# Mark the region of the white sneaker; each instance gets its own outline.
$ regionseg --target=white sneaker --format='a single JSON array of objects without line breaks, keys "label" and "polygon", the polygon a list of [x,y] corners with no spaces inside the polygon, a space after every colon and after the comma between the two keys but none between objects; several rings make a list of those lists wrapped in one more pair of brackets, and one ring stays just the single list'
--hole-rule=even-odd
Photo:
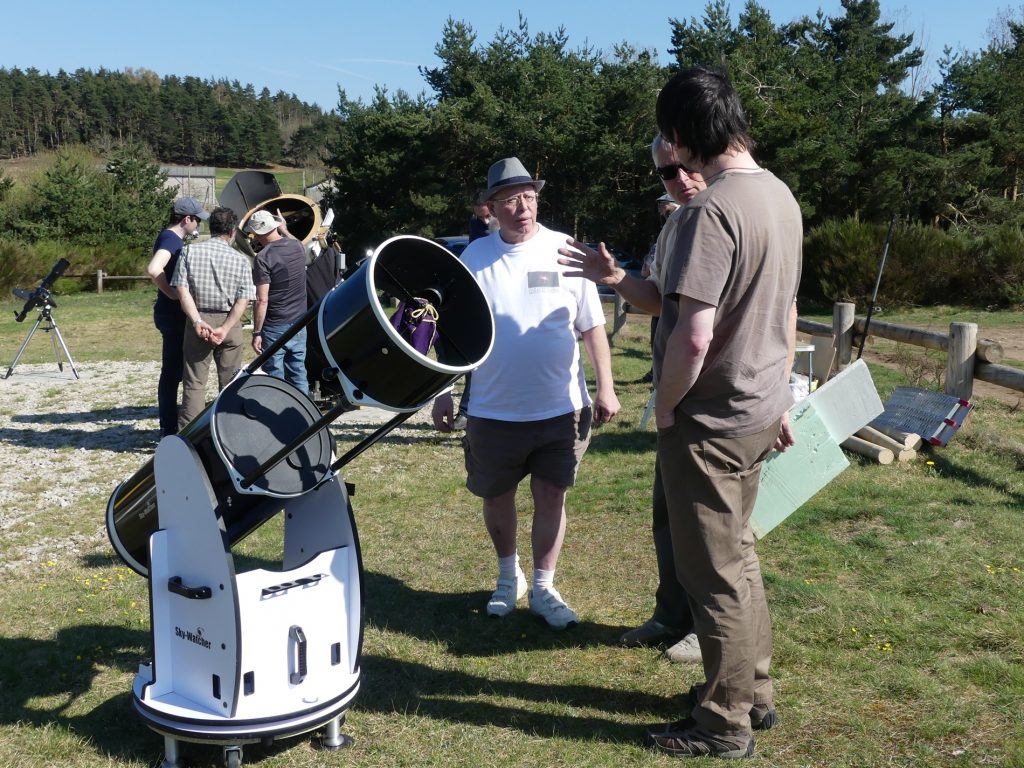
[{"label": "white sneaker", "polygon": [[557,590],[553,588],[543,589],[538,593],[536,589],[530,591],[529,598],[529,605],[530,611],[544,619],[548,625],[555,629],[564,629],[571,626],[575,626],[578,622],[577,614],[568,607]]},{"label": "white sneaker", "polygon": [[488,616],[497,617],[504,617],[515,609],[517,601],[525,596],[528,588],[525,574],[521,569],[517,568],[515,579],[499,578],[495,590],[487,603],[486,612]]},{"label": "white sneaker", "polygon": [[691,632],[678,642],[666,649],[664,652],[665,657],[675,663],[698,663],[702,661],[701,649],[696,634]]}]

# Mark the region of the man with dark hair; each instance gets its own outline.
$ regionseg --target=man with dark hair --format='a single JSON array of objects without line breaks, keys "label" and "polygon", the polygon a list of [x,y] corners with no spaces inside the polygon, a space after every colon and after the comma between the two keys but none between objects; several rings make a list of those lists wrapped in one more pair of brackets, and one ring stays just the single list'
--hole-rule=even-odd
[{"label": "man with dark hair", "polygon": [[[260,210],[252,214],[246,227],[262,245],[254,260],[253,273],[257,296],[253,316],[254,327],[252,345],[257,354],[271,345],[305,314],[307,308],[305,271],[306,253],[302,243],[289,233],[283,216],[275,216],[268,211]],[[309,393],[308,377],[305,366],[307,330],[303,327],[263,365],[263,372],[284,379],[303,392]]]},{"label": "man with dark hair", "polygon": [[491,214],[486,200],[481,197],[485,191],[481,189],[475,193],[472,203],[472,213],[468,225],[468,241],[470,242],[490,234],[498,228],[498,223]]},{"label": "man with dark hair", "polygon": [[186,318],[180,307],[177,291],[169,284],[186,239],[197,235],[202,220],[209,218],[201,203],[193,197],[183,197],[175,200],[167,227],[158,234],[146,272],[158,290],[154,308],[154,323],[162,337],[161,367],[157,394],[160,437],[176,433],[178,426],[178,388],[183,376],[183,347]]},{"label": "man with dark hair", "polygon": [[795,299],[801,268],[802,224],[799,207],[786,185],[754,162],[746,121],[739,98],[723,74],[695,67],[676,74],[658,95],[656,112],[660,133],[673,144],[682,168],[701,173],[708,187],[680,211],[675,241],[662,266],[662,310],[654,348],[658,458],[664,482],[677,575],[690,597],[706,680],[691,690],[696,701],[688,719],[651,728],[647,738],[657,749],[676,756],[748,757],[754,753],[752,729],[772,727],[776,719],[770,675],[771,629],[760,568],[749,523],[763,461],[773,449],[782,450],[794,443],[786,413],[793,400],[788,384],[795,342]]},{"label": "man with dark hair", "polygon": [[240,321],[249,303],[256,296],[249,259],[231,246],[237,227],[237,217],[230,208],[218,207],[210,214],[209,223],[211,239],[191,246],[179,260],[170,284],[176,288],[182,308],[190,327],[185,333],[183,348],[183,394],[178,423],[179,432],[204,409],[211,354],[216,363],[219,388],[223,389],[232,379],[240,367],[243,349],[243,337]]}]

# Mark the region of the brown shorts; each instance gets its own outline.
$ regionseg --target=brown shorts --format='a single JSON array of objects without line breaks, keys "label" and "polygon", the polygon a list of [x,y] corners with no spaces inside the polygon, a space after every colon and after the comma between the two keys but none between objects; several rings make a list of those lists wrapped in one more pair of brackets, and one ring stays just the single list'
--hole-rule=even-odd
[{"label": "brown shorts", "polygon": [[590,442],[592,414],[590,406],[582,410],[539,421],[515,422],[469,417],[463,443],[467,476],[467,489],[481,498],[493,498],[513,489],[526,475],[534,475],[560,487],[570,487],[574,484],[577,470]]}]

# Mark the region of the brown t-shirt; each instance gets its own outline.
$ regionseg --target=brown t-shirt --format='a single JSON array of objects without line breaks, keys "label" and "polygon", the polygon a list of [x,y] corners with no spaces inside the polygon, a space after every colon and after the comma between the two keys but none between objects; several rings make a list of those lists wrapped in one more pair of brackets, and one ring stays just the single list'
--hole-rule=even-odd
[{"label": "brown t-shirt", "polygon": [[789,341],[788,324],[799,281],[802,255],[802,222],[799,207],[789,189],[769,171],[754,172],[725,171],[681,211],[672,250],[664,256],[662,266],[663,304],[654,347],[655,373],[660,374],[666,343],[679,318],[679,303],[688,297],[717,307],[712,338],[699,376],[677,409],[717,434],[726,437],[739,437],[757,433],[771,425],[792,403],[786,367]]}]

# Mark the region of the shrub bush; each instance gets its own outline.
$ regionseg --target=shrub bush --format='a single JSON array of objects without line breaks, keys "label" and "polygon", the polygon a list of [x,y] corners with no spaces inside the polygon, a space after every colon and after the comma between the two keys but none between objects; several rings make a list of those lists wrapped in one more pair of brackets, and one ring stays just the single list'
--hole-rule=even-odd
[{"label": "shrub bush", "polygon": [[43,275],[37,275],[36,255],[30,247],[16,240],[0,241],[0,292],[7,296],[12,288],[18,286],[27,287],[35,280],[39,280]]},{"label": "shrub bush", "polygon": [[1005,307],[1024,304],[1024,231],[1019,224],[1007,223],[990,229],[972,240],[964,251],[956,279],[966,292],[975,298],[975,303],[986,306]]},{"label": "shrub bush", "polygon": [[[95,271],[100,270],[115,275],[144,275],[149,256],[148,251],[140,251],[132,246],[115,244],[103,246],[77,246],[54,240],[43,240],[30,245],[14,240],[0,241],[0,293],[7,295],[13,287],[34,288],[60,258],[67,258],[72,264],[67,271],[70,275],[60,278],[55,286],[55,292],[59,294],[76,293],[83,290],[96,290]],[[139,286],[128,281],[109,284],[105,289],[118,289]]]},{"label": "shrub bush", "polygon": [[[848,301],[863,305],[869,301],[875,286],[888,226],[849,218],[827,222],[809,232],[804,242],[804,273],[800,293],[813,300]],[[878,302],[889,306],[952,303],[971,300],[956,289],[956,278],[963,260],[964,242],[942,230],[917,224],[897,224],[894,229],[879,287]]]}]

